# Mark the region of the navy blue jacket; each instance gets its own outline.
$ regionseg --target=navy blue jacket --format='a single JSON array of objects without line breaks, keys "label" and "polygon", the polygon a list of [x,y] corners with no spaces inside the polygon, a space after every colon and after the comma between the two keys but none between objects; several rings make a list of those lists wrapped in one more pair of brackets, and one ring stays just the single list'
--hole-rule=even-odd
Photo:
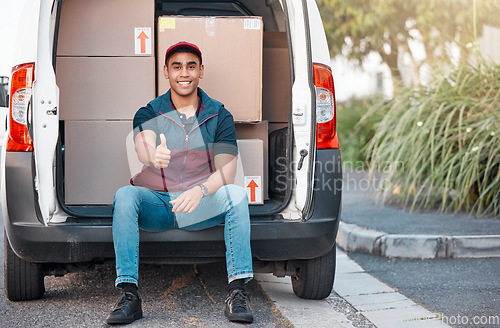
[{"label": "navy blue jacket", "polygon": [[134,139],[140,131],[151,130],[157,134],[157,146],[160,142],[159,137],[161,133],[165,134],[167,147],[171,152],[171,161],[166,169],[157,169],[153,166],[144,166],[141,172],[134,176],[131,180],[132,185],[141,186],[160,191],[184,191],[204,182],[215,171],[214,156],[221,153],[228,153],[237,156],[237,148],[234,121],[230,112],[224,108],[223,104],[209,97],[202,89],[198,87],[198,94],[201,100],[196,121],[189,132],[185,130],[177,111],[171,101],[170,90],[165,94],[154,99],[146,106],[139,109],[134,117]]}]

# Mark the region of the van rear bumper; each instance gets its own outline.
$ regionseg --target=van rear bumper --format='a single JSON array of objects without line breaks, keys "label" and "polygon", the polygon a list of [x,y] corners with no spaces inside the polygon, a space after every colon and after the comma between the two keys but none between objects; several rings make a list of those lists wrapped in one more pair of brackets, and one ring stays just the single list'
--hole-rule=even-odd
[{"label": "van rear bumper", "polygon": [[[114,258],[111,225],[98,225],[64,224],[52,225],[47,227],[43,225],[30,225],[12,224],[8,229],[9,240],[13,249],[19,257],[29,262],[68,263],[88,262],[98,259]],[[311,220],[307,222],[283,220],[268,220],[260,219],[252,221],[251,240],[253,256],[261,260],[270,261],[311,258],[321,256],[327,253],[334,245],[339,221],[332,219]],[[172,230],[156,233],[140,231],[140,256],[149,258],[166,259],[185,258],[187,263],[189,258],[196,259],[225,257],[224,232],[223,225],[214,228],[193,232],[178,230]]]}]

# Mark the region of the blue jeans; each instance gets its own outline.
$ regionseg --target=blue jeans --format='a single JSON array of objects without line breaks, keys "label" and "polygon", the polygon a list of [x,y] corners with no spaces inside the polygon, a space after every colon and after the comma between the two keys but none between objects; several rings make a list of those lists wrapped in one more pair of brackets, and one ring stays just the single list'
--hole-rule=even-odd
[{"label": "blue jeans", "polygon": [[130,186],[121,187],[116,193],[114,200],[113,225],[113,239],[116,257],[116,266],[117,278],[115,282],[116,287],[123,282],[138,284],[139,242],[139,229],[151,232],[159,232],[171,229],[181,229],[189,231],[195,231],[210,228],[224,222],[225,226],[224,231],[226,250],[226,263],[229,282],[238,279],[250,280],[253,276],[251,251],[250,246],[250,224],[247,194],[244,188],[234,185],[225,185],[213,194],[202,198],[197,208],[190,214],[172,212],[172,206],[169,201],[176,198],[181,192],[159,192],[144,187]]}]

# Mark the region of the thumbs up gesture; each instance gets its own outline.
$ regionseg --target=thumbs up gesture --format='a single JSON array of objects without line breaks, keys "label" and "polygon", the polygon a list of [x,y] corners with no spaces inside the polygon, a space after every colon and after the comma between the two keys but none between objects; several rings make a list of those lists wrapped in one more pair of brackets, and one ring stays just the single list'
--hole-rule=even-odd
[{"label": "thumbs up gesture", "polygon": [[166,143],[166,139],[164,134],[160,134],[160,143],[156,148],[153,164],[154,164],[154,167],[159,169],[168,167],[171,157],[171,152],[168,148]]}]

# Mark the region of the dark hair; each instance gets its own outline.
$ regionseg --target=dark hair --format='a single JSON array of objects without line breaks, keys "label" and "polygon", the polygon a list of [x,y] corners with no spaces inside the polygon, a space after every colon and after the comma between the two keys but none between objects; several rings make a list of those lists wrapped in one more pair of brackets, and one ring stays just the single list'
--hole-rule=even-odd
[{"label": "dark hair", "polygon": [[180,47],[171,51],[168,55],[165,60],[165,66],[168,66],[168,61],[174,54],[179,53],[190,53],[195,55],[198,57],[200,66],[201,66],[202,62],[201,58],[195,50],[189,47]]}]

